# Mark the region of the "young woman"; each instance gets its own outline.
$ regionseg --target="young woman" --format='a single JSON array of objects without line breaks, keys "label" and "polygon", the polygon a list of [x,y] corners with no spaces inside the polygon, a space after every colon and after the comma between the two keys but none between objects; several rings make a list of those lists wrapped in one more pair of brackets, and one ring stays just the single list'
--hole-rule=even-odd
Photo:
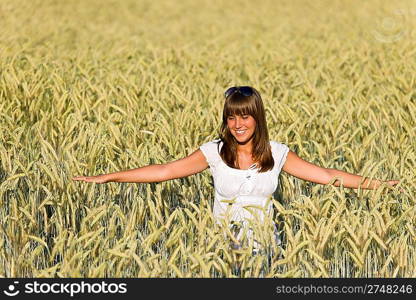
[{"label": "young woman", "polygon": [[[184,177],[198,173],[209,167],[214,180],[215,196],[213,211],[215,219],[220,220],[226,217],[231,221],[244,222],[253,217],[252,212],[244,207],[253,206],[267,208],[259,213],[260,218],[272,207],[268,200],[272,193],[276,190],[278,183],[278,176],[281,170],[300,179],[320,184],[329,184],[334,177],[342,180],[344,187],[352,188],[375,189],[384,182],[379,180],[370,180],[361,176],[334,169],[323,168],[303,160],[293,152],[285,145],[269,139],[264,107],[260,94],[255,88],[245,86],[227,88],[225,97],[220,138],[204,144],[189,156],[179,160],[163,164],[151,165],[130,170],[95,176],[76,176],[73,180],[98,183],[117,182],[145,183],[150,182],[159,182]],[[384,181],[391,186],[395,185],[400,181],[394,180]],[[335,180],[334,185],[339,186],[341,180]]]}]

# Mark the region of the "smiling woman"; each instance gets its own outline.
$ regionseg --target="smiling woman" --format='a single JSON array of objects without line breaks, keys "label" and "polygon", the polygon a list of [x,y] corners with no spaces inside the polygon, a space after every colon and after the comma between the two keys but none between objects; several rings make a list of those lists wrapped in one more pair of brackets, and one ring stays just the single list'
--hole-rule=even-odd
[{"label": "smiling woman", "polygon": [[[341,180],[344,187],[353,188],[375,189],[381,185],[384,181],[376,180],[370,180],[358,175],[351,174],[340,170],[323,168],[308,162],[300,158],[285,145],[276,141],[270,141],[265,116],[265,112],[262,100],[258,91],[251,87],[230,87],[225,93],[225,97],[220,138],[203,144],[200,148],[187,157],[176,161],[158,165],[152,165],[130,170],[95,176],[77,176],[72,179],[88,182],[104,183],[111,182],[159,182],[184,177],[201,172],[209,167],[214,180],[215,194],[213,213],[219,224],[225,220],[246,225],[255,218],[262,220],[272,209],[271,203],[267,201],[278,186],[278,176],[281,170],[300,179],[320,184],[328,184],[336,177],[334,185],[339,186]],[[251,210],[245,209],[249,206],[262,208],[258,212],[253,214]],[[394,180],[384,182],[392,186],[400,181]]]},{"label": "smiling woman", "polygon": [[261,97],[256,89],[246,86],[241,87],[231,87],[225,93],[225,101],[223,111],[221,133],[221,138],[226,146],[222,148],[220,155],[229,167],[240,169],[248,166],[256,162],[259,166],[262,173],[269,170],[273,167],[273,160],[270,147],[264,107]]}]

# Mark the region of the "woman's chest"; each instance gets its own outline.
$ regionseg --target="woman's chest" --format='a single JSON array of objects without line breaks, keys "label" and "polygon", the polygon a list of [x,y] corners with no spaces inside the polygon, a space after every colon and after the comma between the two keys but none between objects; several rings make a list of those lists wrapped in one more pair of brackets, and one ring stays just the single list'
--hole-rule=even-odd
[{"label": "woman's chest", "polygon": [[238,155],[237,158],[237,165],[238,165],[240,170],[242,171],[250,169],[250,167],[254,165],[255,163],[255,162],[252,157],[253,156],[245,155]]},{"label": "woman's chest", "polygon": [[278,179],[273,170],[271,171],[259,173],[257,169],[239,170],[230,168],[224,165],[217,169],[213,175],[215,188],[218,193],[225,198],[231,198],[248,195],[258,196],[262,196],[266,197],[273,193],[277,187]]}]

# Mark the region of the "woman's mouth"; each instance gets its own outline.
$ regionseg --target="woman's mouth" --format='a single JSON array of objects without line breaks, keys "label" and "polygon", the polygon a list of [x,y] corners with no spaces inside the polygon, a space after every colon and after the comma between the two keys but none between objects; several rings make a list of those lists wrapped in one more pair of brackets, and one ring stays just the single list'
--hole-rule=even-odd
[{"label": "woman's mouth", "polygon": [[238,137],[239,136],[240,136],[245,134],[246,130],[237,130],[235,131]]}]

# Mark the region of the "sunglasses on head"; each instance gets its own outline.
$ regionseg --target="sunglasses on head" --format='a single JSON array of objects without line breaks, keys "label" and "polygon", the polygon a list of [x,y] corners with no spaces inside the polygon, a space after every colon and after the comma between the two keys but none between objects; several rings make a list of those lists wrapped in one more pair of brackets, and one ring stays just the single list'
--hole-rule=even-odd
[{"label": "sunglasses on head", "polygon": [[234,93],[238,92],[244,96],[248,97],[249,96],[253,95],[254,92],[252,88],[248,86],[238,86],[234,87],[231,87],[226,90],[224,94],[225,98],[227,98],[234,94]]}]

